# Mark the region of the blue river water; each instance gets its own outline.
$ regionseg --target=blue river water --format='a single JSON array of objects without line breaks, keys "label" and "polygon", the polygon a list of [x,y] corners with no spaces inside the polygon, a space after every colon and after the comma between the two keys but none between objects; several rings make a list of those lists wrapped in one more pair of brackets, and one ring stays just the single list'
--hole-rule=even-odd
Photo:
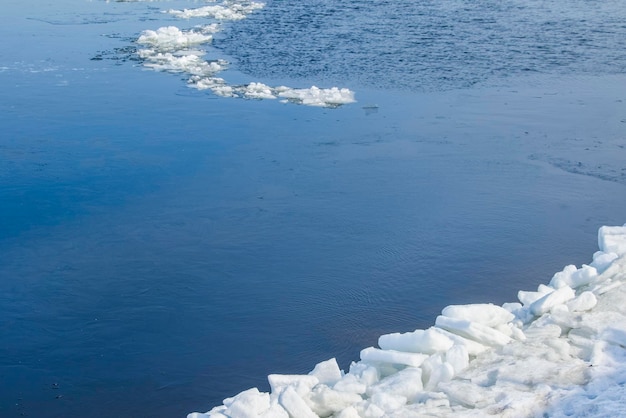
[{"label": "blue river water", "polygon": [[237,83],[253,81],[302,87],[344,87],[355,91],[357,102],[336,108],[302,106],[278,101],[226,98],[189,88],[184,75],[146,70],[137,56],[135,39],[145,30],[171,25],[186,29],[205,23],[200,19],[178,19],[161,11],[204,6],[204,1],[113,2],[73,0],[46,2],[8,0],[0,17],[0,129],[0,416],[171,417],[209,408],[252,385],[267,390],[267,373],[306,373],[318,362],[335,356],[343,369],[381,334],[429,327],[444,306],[460,303],[515,301],[517,291],[533,289],[567,264],[590,262],[599,225],[626,223],[626,98],[625,11],[619,1],[337,1],[331,0],[271,1],[241,21],[228,22],[215,36],[209,53],[228,60],[231,67],[219,76]]}]

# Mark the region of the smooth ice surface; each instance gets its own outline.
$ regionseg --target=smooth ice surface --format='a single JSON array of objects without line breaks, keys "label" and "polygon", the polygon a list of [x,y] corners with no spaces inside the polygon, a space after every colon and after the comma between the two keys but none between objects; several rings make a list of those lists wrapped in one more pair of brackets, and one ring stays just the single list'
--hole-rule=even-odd
[{"label": "smooth ice surface", "polygon": [[[436,321],[435,327],[491,347],[480,353],[470,354],[464,344],[448,343],[443,334],[433,334],[433,329],[402,334],[387,334],[379,338],[380,348],[370,347],[360,351],[361,362],[351,364],[349,373],[338,372],[334,358],[318,364],[308,376],[268,376],[272,391],[263,397],[256,389],[243,392],[205,415],[209,417],[261,417],[270,409],[270,398],[276,399],[291,418],[310,417],[360,418],[438,416],[493,416],[510,417],[533,416],[621,416],[625,410],[626,386],[626,256],[622,244],[626,238],[626,225],[622,227],[601,227],[598,234],[601,251],[620,252],[607,268],[608,274],[598,274],[595,268],[567,266],[549,286],[541,285],[538,298],[529,299],[526,293],[520,292],[523,305],[505,304],[517,313],[492,304],[453,305],[446,307]],[[559,282],[565,276],[570,277],[578,275],[586,279],[571,281],[573,288]],[[228,414],[234,405],[248,407],[245,411]],[[605,281],[612,283],[610,290],[596,292]],[[313,375],[328,376],[322,383]],[[192,412],[187,418],[202,416]],[[341,384],[351,380],[352,385]]]}]

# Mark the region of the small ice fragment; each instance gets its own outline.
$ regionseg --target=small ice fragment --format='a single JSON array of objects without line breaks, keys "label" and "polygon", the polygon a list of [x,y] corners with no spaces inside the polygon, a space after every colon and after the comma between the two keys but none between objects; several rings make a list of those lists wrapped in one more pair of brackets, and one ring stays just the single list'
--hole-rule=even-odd
[{"label": "small ice fragment", "polygon": [[424,371],[424,389],[427,391],[432,391],[436,390],[438,384],[442,382],[447,382],[451,380],[454,375],[454,367],[448,363],[442,361],[441,357],[437,355],[430,358],[423,364],[422,368]]},{"label": "small ice fragment", "polygon": [[595,307],[597,303],[597,299],[594,293],[589,291],[585,291],[573,299],[569,301],[566,305],[571,312],[580,312],[587,311]]},{"label": "small ice fragment", "polygon": [[357,377],[353,374],[346,374],[341,380],[336,383],[333,387],[334,390],[342,392],[358,394],[363,394],[366,392],[368,385],[362,381]]},{"label": "small ice fragment", "polygon": [[568,286],[564,286],[548,294],[533,302],[530,306],[530,311],[533,315],[538,316],[550,311],[553,308],[558,305],[563,304],[575,297],[575,292]]},{"label": "small ice fragment", "polygon": [[469,364],[469,355],[467,350],[465,346],[455,344],[452,348],[446,352],[445,357],[445,361],[451,365],[454,371],[455,375],[465,369]]},{"label": "small ice fragment", "polygon": [[593,267],[584,264],[579,270],[574,265],[569,265],[564,268],[564,270],[555,274],[549,284],[556,289],[567,286],[575,288],[589,284],[598,276],[597,270]]},{"label": "small ice fragment", "polygon": [[617,324],[606,329],[601,333],[600,338],[605,341],[609,342],[609,343],[621,346],[626,348],[626,326],[621,326]]},{"label": "small ice fragment", "polygon": [[371,395],[379,392],[392,393],[402,396],[410,400],[414,398],[423,388],[422,381],[422,371],[420,368],[408,367],[407,368],[397,373],[387,377],[369,388],[367,392]]},{"label": "small ice fragment", "polygon": [[268,377],[268,381],[270,385],[272,393],[279,393],[284,387],[291,387],[299,396],[303,396],[311,390],[319,381],[316,376],[306,375],[292,375],[270,374]]},{"label": "small ice fragment", "polygon": [[395,333],[383,335],[379,337],[378,344],[383,350],[391,350],[407,352],[431,354],[442,351],[446,351],[453,345],[453,341],[449,338],[437,332],[431,328],[427,330],[418,330],[407,333]]},{"label": "small ice fragment", "polygon": [[224,405],[226,405],[227,409],[223,411],[223,414],[230,417],[253,418],[268,410],[270,406],[270,397],[268,393],[261,393],[256,387],[242,392],[234,397],[224,400]]},{"label": "small ice fragment", "polygon": [[448,397],[452,403],[456,403],[464,405],[471,408],[475,408],[480,406],[486,402],[485,398],[481,393],[481,388],[468,382],[457,381],[456,380],[447,384],[441,385],[440,388]]},{"label": "small ice fragment", "polygon": [[356,376],[363,382],[368,386],[373,384],[380,379],[380,375],[379,370],[375,367],[371,365],[361,362],[352,362],[351,366],[350,364],[349,374]]},{"label": "small ice fragment", "polygon": [[470,356],[475,356],[487,350],[488,347],[476,341],[469,339],[448,331],[440,328],[432,328],[442,334],[453,340],[455,344],[464,346],[467,350]]},{"label": "small ice fragment", "polygon": [[547,294],[553,292],[551,291],[555,290],[547,287],[539,287],[539,290],[537,292],[527,291],[518,291],[518,299],[525,307],[530,305]]},{"label": "small ice fragment", "polygon": [[290,418],[288,413],[281,405],[276,402],[277,403],[272,403],[272,404],[269,409],[262,414],[261,413],[260,418]]},{"label": "small ice fragment", "polygon": [[501,307],[493,304],[470,304],[468,305],[450,305],[443,309],[442,314],[444,316],[452,318],[465,320],[491,327],[510,322],[515,318],[513,314]]},{"label": "small ice fragment", "polygon": [[346,408],[336,415],[336,418],[361,418],[357,410],[354,406],[349,406],[351,407]]},{"label": "small ice fragment", "polygon": [[391,350],[382,350],[372,347],[370,347],[365,349],[361,350],[360,355],[361,360],[365,362],[374,362],[405,365],[415,367],[419,367],[428,356],[423,354],[402,352]]},{"label": "small ice fragment", "polygon": [[486,345],[495,346],[499,346],[507,344],[511,341],[510,337],[496,330],[481,324],[463,320],[446,317],[439,315],[435,322],[436,326]]},{"label": "small ice fragment", "polygon": [[342,372],[339,367],[335,358],[331,358],[331,359],[318,363],[315,367],[309,374],[316,377],[320,383],[331,386],[338,382],[342,377]]},{"label": "small ice fragment", "polygon": [[334,413],[342,410],[358,402],[362,401],[362,397],[355,393],[342,392],[332,389],[327,386],[322,384],[315,387],[307,396],[308,404],[312,411],[318,415],[324,417],[330,416]]},{"label": "small ice fragment", "polygon": [[599,228],[598,237],[599,249],[606,253],[614,253],[618,255],[622,255],[626,254],[626,225],[621,227],[613,226],[603,226]]},{"label": "small ice fragment", "polygon": [[602,251],[597,251],[593,256],[593,262],[589,264],[593,267],[595,267],[599,274],[603,273],[611,264],[619,256],[614,253],[606,253]]},{"label": "small ice fragment", "polygon": [[370,402],[381,408],[381,409],[387,413],[392,412],[407,404],[407,398],[403,397],[393,392],[375,392],[370,399]]},{"label": "small ice fragment", "polygon": [[296,392],[293,387],[289,386],[279,395],[279,403],[289,414],[293,418],[319,418]]},{"label": "small ice fragment", "polygon": [[528,339],[542,339],[557,338],[561,335],[562,331],[561,327],[555,324],[548,324],[541,326],[532,326],[523,331]]}]

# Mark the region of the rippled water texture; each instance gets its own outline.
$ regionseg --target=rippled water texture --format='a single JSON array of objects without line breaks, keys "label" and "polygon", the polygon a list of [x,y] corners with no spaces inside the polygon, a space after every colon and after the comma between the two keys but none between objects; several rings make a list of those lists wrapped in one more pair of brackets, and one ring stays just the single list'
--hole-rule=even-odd
[{"label": "rippled water texture", "polygon": [[626,35],[623,2],[616,0],[603,1],[509,0],[505,1],[421,0],[354,0],[341,2],[324,0],[284,1],[269,0],[265,10],[237,26],[223,42],[215,44],[237,58],[240,70],[268,77],[289,77],[347,83],[352,87],[373,87],[427,91],[465,87],[493,78],[529,73],[620,73],[626,70],[626,55],[623,48]]},{"label": "rippled water texture", "polygon": [[626,202],[626,77],[623,71],[626,14],[620,2],[602,1],[271,1],[244,20],[228,23],[207,47],[208,55],[232,62],[220,76],[233,83],[259,82],[300,87],[339,85],[354,90],[357,102],[334,109],[305,107],[277,101],[224,98],[189,88],[184,75],[146,70],[135,53],[141,32],[174,25],[185,31],[210,21],[179,19],[161,11],[197,7],[205,3],[183,0],[136,2],[7,0],[0,18],[0,288],[0,417],[174,417],[222,403],[223,399],[255,385],[266,391],[268,373],[306,373],[318,362],[335,356],[343,369],[381,334],[429,327],[444,306],[454,303],[515,301],[517,289],[533,290],[566,264],[590,262],[599,225],[623,225]]}]

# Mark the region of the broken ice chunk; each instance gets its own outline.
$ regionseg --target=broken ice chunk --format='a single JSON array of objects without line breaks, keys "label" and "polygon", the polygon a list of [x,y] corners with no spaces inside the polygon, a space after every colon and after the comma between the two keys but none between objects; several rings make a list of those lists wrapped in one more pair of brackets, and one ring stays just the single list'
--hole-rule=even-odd
[{"label": "broken ice chunk", "polygon": [[435,322],[436,326],[483,344],[491,346],[501,346],[507,344],[511,341],[510,337],[496,330],[481,324],[463,320],[451,318],[444,316],[438,316]]},{"label": "broken ice chunk", "polygon": [[442,351],[446,351],[453,345],[453,341],[449,338],[437,332],[431,328],[427,330],[418,330],[407,333],[395,333],[383,335],[379,337],[378,344],[383,350],[391,350],[407,352],[431,354]]},{"label": "broken ice chunk", "polygon": [[565,303],[575,297],[575,292],[569,286],[565,286],[545,295],[531,304],[529,308],[531,313],[536,316],[539,316],[550,311],[554,307]]},{"label": "broken ice chunk", "polygon": [[470,304],[468,305],[450,305],[443,309],[442,314],[444,316],[457,319],[461,319],[481,324],[489,327],[493,327],[510,322],[515,318],[513,314],[501,307],[493,304]]},{"label": "broken ice chunk", "polygon": [[402,352],[391,350],[381,350],[373,347],[363,349],[360,353],[360,357],[362,361],[404,365],[415,367],[419,367],[428,356],[423,354]]}]

